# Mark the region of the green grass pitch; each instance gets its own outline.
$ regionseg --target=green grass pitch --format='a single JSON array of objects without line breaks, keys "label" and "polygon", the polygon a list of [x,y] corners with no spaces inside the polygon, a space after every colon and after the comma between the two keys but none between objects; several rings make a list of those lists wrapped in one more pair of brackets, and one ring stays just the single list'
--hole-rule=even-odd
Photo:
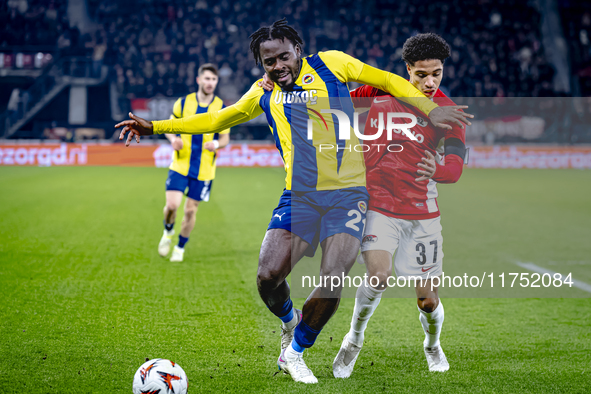
[{"label": "green grass pitch", "polygon": [[[446,317],[441,342],[452,367],[446,374],[429,374],[421,346],[423,336],[413,298],[384,299],[369,325],[365,344],[352,377],[346,380],[333,379],[331,365],[350,320],[354,299],[344,299],[339,309],[305,357],[320,383],[312,387],[294,383],[288,375],[276,374],[280,332],[278,320],[267,311],[257,293],[255,279],[260,244],[283,187],[283,169],[219,169],[210,201],[201,205],[183,263],[172,263],[159,257],[155,248],[161,235],[166,169],[149,168],[1,168],[0,180],[0,393],[131,393],[132,376],[146,358],[168,358],[181,364],[189,378],[189,392],[407,392],[468,393],[591,392],[591,305],[588,298],[449,298],[441,291]],[[461,272],[478,267],[496,271],[515,271],[517,261],[530,262],[550,270],[573,272],[574,278],[591,284],[591,171],[543,170],[467,170],[458,184],[440,186],[446,272]],[[580,290],[574,296],[589,296]]]}]

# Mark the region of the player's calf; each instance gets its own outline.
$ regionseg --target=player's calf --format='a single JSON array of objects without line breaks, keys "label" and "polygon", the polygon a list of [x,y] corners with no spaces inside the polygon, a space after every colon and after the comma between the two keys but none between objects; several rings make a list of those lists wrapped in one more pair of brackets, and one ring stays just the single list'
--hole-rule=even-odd
[{"label": "player's calf", "polygon": [[173,252],[170,261],[173,262],[182,262],[184,258],[185,245],[189,240],[189,236],[193,230],[195,225],[196,215],[199,203],[200,202],[188,196],[185,203],[183,218],[178,243],[173,249]]},{"label": "player's calf", "polygon": [[444,320],[444,308],[438,296],[438,287],[431,287],[431,279],[417,282],[415,289],[417,297],[417,306],[420,313],[419,317],[425,336],[423,344],[425,355],[429,366],[429,370],[443,372],[449,370],[449,365],[440,345],[440,336]]},{"label": "player's calf", "polygon": [[369,250],[362,252],[367,270],[368,278],[368,282],[364,281],[357,290],[354,311],[352,318],[350,330],[348,334],[349,341],[359,347],[363,345],[365,331],[369,320],[378,306],[383,293],[387,287],[387,281],[392,273],[392,256],[388,251],[380,250]]},{"label": "player's calf", "polygon": [[[262,299],[274,314],[274,305],[282,305],[289,297],[289,287],[285,281],[285,279],[291,271],[293,250],[291,245],[292,239],[291,233],[282,229],[273,229],[268,230],[262,243],[259,258],[257,274],[257,288]],[[294,251],[296,255],[303,252]]]},{"label": "player's calf", "polygon": [[181,233],[186,235],[188,237],[192,231],[195,225],[197,210],[198,212],[199,201],[193,199],[188,197],[186,200],[184,208],[183,220],[182,225],[182,229]]},{"label": "player's calf", "polygon": [[444,312],[443,305],[439,302],[437,307],[431,312],[427,312],[418,307],[420,313],[419,318],[425,334],[424,347],[427,348],[438,347],[439,345],[440,334],[444,320]]},{"label": "player's calf", "polygon": [[285,278],[289,275],[292,265],[292,256],[300,257],[307,246],[301,242],[296,242],[292,248],[292,241],[294,237],[289,231],[282,229],[269,229],[266,234],[261,247],[257,276],[257,287],[262,300],[270,311],[281,320],[281,350],[287,348],[292,341],[295,329],[301,320],[301,311],[294,308],[293,303],[290,298],[290,288]]},{"label": "player's calf", "polygon": [[172,243],[172,238],[174,234],[174,229],[176,214],[182,200],[183,193],[179,191],[166,191],[166,202],[163,211],[164,219],[163,221],[164,231],[158,246],[158,252],[161,257],[166,257],[170,251]]},{"label": "player's calf", "polygon": [[292,341],[295,328],[301,319],[301,311],[294,308],[293,303],[290,297],[290,291],[289,286],[285,278],[287,275],[280,270],[276,270],[268,269],[268,267],[259,265],[259,269],[257,275],[257,287],[261,298],[271,313],[272,313],[281,320],[281,350],[285,349]]},{"label": "player's calf", "polygon": [[174,226],[175,221],[178,209],[180,205],[180,201],[178,195],[176,194],[180,194],[180,198],[182,199],[182,193],[167,192],[168,194],[172,194],[172,196],[167,196],[166,202],[163,209],[164,221],[165,228],[168,224],[168,226]]},{"label": "player's calf", "polygon": [[443,372],[449,370],[449,364],[441,348],[440,341],[440,336],[444,319],[444,311],[443,306],[437,298],[427,298],[422,301],[419,298],[419,319],[425,333],[425,338],[423,344],[425,354],[430,371]]}]

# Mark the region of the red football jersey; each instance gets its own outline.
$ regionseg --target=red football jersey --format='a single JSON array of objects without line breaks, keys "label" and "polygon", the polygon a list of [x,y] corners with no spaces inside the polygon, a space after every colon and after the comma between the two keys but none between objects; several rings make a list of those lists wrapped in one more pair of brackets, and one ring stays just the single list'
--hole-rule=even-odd
[{"label": "red football jersey", "polygon": [[[456,138],[465,144],[465,131],[456,125],[450,131],[434,127],[427,116],[415,107],[394,98],[387,93],[369,86],[363,86],[351,92],[351,98],[374,97],[367,119],[364,132],[365,136],[378,134],[379,127],[383,127],[381,136],[375,140],[366,140],[362,142],[371,147],[365,154],[367,181],[367,188],[370,195],[369,208],[389,216],[410,220],[420,220],[434,218],[440,215],[436,198],[438,194],[436,186],[437,182],[448,183],[455,182],[461,174],[463,162],[458,155],[449,155],[446,159],[449,165],[447,169],[440,162],[443,157],[445,138]],[[387,116],[389,112],[406,113],[413,114],[417,119],[417,124],[409,130],[419,139],[415,142],[399,130],[394,130],[391,141],[387,137]],[[435,176],[427,181],[419,182],[414,181],[421,175],[416,172],[421,168],[417,165],[425,155],[425,150],[431,152],[438,162]],[[456,104],[438,89],[433,100],[442,107]],[[393,118],[393,124],[411,123],[409,118]]]}]

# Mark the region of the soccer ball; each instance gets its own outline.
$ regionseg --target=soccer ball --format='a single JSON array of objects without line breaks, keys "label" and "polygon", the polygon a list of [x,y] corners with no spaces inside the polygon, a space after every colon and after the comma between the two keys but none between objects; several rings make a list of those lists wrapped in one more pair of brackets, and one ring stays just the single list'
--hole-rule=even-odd
[{"label": "soccer ball", "polygon": [[145,363],[139,368],[135,374],[133,382],[133,394],[186,394],[188,389],[188,381],[184,370],[177,364],[169,360],[159,358],[150,360]]}]

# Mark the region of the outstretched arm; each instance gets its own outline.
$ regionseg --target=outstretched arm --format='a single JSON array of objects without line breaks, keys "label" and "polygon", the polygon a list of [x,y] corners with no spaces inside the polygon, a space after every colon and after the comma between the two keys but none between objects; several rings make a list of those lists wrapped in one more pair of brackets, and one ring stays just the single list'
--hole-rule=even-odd
[{"label": "outstretched arm", "polygon": [[450,124],[456,124],[463,129],[464,124],[471,125],[468,119],[474,116],[458,110],[469,107],[465,106],[454,106],[440,107],[427,98],[417,89],[410,83],[403,78],[394,74],[372,67],[344,53],[336,51],[329,51],[318,54],[342,82],[353,81],[369,85],[389,93],[393,96],[418,108],[427,115],[435,126],[447,129],[451,129]]},{"label": "outstretched arm", "polygon": [[263,92],[263,90],[255,84],[252,87],[238,102],[219,111],[215,111],[182,118],[157,121],[151,122],[138,117],[131,113],[129,115],[131,119],[118,123],[115,128],[123,127],[120,136],[120,140],[124,139],[126,132],[130,132],[126,141],[126,146],[128,146],[133,138],[139,143],[141,135],[164,134],[200,134],[221,132],[233,126],[245,122],[258,116],[263,112],[259,105],[259,100]]},{"label": "outstretched arm", "polygon": [[437,127],[448,129],[452,128],[450,124],[455,124],[464,129],[464,124],[471,125],[468,119],[474,117],[460,110],[469,107],[465,106],[454,106],[440,107],[426,97],[410,83],[400,76],[384,71],[378,69],[365,64],[355,82],[365,83],[387,92],[401,100],[414,106],[430,117],[433,124]]}]

